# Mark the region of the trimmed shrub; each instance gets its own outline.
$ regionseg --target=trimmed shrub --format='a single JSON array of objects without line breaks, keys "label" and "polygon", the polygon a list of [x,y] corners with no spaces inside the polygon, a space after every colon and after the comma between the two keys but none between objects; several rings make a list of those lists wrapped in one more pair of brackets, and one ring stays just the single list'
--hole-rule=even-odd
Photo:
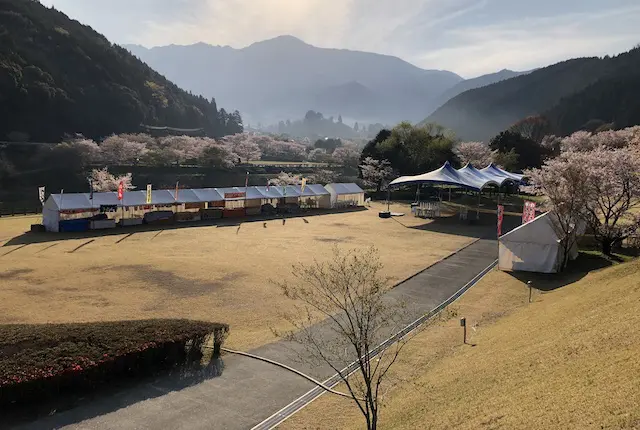
[{"label": "trimmed shrub", "polygon": [[228,325],[224,324],[185,320],[141,320],[131,321],[68,324],[17,325],[0,325],[0,407],[27,405],[65,395],[73,395],[93,390],[112,381],[146,376],[180,366],[200,363],[203,357],[202,346],[213,339],[214,354],[219,354],[220,347],[228,332]]}]

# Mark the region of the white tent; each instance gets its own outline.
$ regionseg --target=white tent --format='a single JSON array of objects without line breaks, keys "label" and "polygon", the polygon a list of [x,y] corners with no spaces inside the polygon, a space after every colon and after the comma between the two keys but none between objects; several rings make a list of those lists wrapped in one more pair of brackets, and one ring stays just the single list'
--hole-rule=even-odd
[{"label": "white tent", "polygon": [[[554,227],[554,213],[547,212],[507,233],[499,238],[499,269],[506,271],[524,271],[546,273],[557,273],[561,267],[564,257],[564,250],[561,238]],[[578,256],[576,240],[572,240],[573,244],[569,250],[569,258],[573,260]]]},{"label": "white tent", "polygon": [[364,192],[356,183],[333,183],[331,184],[327,184],[324,188],[331,194],[331,207],[337,207],[364,206]]},{"label": "white tent", "polygon": [[452,185],[478,191],[489,185],[501,186],[506,182],[511,182],[520,183],[522,179],[522,175],[513,174],[502,170],[491,164],[485,169],[479,170],[469,164],[460,169],[454,169],[448,161],[441,168],[420,175],[399,177],[391,182],[390,186],[395,187],[406,185],[422,184],[426,183]]}]

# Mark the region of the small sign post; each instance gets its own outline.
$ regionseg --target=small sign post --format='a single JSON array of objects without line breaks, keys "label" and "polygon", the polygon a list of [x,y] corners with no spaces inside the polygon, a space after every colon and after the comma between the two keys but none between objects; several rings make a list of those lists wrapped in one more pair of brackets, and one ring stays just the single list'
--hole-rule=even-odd
[{"label": "small sign post", "polygon": [[532,281],[528,280],[530,281],[527,281],[527,284],[529,288],[529,297],[528,302],[531,303],[532,301]]},{"label": "small sign post", "polygon": [[464,317],[463,316],[460,320],[460,326],[463,327],[463,343],[466,344],[467,344],[467,335],[466,318]]}]

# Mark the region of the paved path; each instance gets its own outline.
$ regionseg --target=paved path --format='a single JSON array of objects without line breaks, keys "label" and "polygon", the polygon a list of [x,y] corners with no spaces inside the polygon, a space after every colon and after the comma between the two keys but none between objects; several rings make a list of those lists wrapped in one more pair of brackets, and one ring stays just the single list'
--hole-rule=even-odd
[{"label": "paved path", "polygon": [[[83,406],[48,417],[23,428],[34,429],[52,428],[93,429],[250,429],[313,388],[313,384],[298,376],[270,364],[239,356],[225,355],[221,375],[187,387],[179,380],[164,378],[115,395],[90,402]],[[468,247],[397,286],[389,294],[394,297],[407,299],[411,304],[406,316],[406,324],[409,324],[447,299],[489,265],[497,258],[497,240],[481,239]],[[254,349],[252,353],[291,365],[321,380],[326,379],[334,373],[326,367],[318,366],[313,367],[300,365],[292,356],[289,346],[283,342],[276,342]]]}]

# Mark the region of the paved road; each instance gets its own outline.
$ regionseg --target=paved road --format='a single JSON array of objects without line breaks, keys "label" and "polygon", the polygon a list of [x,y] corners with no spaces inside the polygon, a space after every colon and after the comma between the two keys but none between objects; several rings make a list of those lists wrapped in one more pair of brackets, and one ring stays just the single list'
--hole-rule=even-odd
[{"label": "paved road", "polygon": [[[164,378],[112,396],[92,401],[81,407],[45,418],[22,428],[31,429],[56,428],[85,429],[250,429],[313,388],[313,384],[298,376],[270,364],[244,357],[226,355],[223,360],[221,375],[190,386],[175,378]],[[399,285],[389,293],[392,297],[405,299],[411,303],[406,316],[406,324],[409,324],[447,299],[497,258],[497,241],[489,239],[481,239],[465,249]],[[291,351],[292,346],[282,342],[275,342],[256,349],[250,352],[296,367],[322,381],[334,373],[328,367],[299,365]],[[482,232],[489,234],[494,230],[482,228]]]}]

